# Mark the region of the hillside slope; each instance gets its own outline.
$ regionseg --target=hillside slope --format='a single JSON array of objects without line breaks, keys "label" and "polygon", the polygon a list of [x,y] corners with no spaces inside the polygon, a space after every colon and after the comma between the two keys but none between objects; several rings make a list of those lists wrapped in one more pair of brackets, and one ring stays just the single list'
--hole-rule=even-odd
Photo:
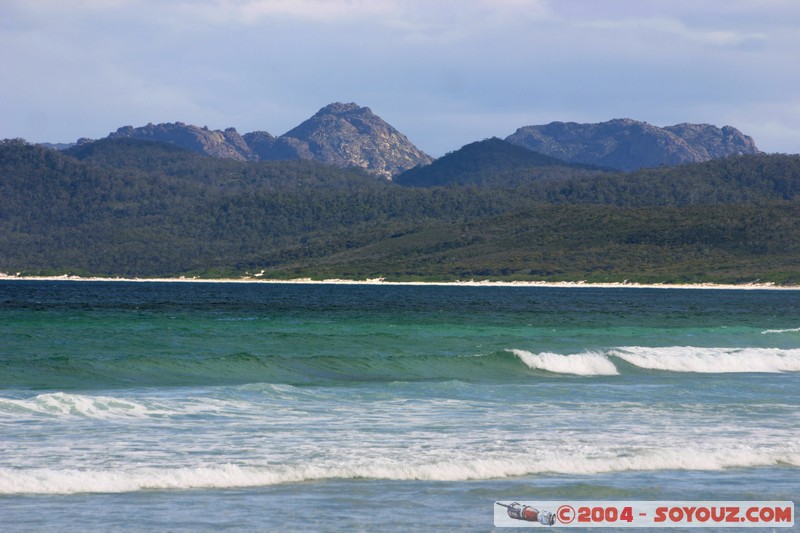
[{"label": "hillside slope", "polygon": [[632,174],[608,173],[543,176],[539,179],[432,187],[405,187],[364,173],[306,161],[245,162],[210,158],[163,144],[111,138],[102,143],[74,148],[74,156],[17,141],[0,142],[0,272],[142,276],[237,276],[264,270],[267,277],[386,277],[394,279],[463,279],[467,278],[618,281],[691,281],[800,283],[800,156],[744,156],[673,168],[643,170]]},{"label": "hillside slope", "polygon": [[469,144],[436,160],[432,164],[413,168],[395,177],[394,182],[406,186],[423,187],[457,185],[494,185],[503,187],[526,181],[531,181],[542,177],[567,176],[573,177],[579,174],[581,170],[595,172],[600,169],[577,164],[571,164],[553,157],[538,153],[497,138],[492,138]]}]

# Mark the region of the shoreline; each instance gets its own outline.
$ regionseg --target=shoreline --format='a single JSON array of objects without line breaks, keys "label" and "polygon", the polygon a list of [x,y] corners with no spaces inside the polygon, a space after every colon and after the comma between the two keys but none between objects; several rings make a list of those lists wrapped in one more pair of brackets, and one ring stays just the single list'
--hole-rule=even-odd
[{"label": "shoreline", "polygon": [[175,278],[133,278],[111,277],[87,277],[66,275],[56,276],[17,276],[0,273],[0,281],[12,280],[21,281],[78,281],[82,282],[171,283],[231,283],[349,285],[420,286],[508,287],[587,288],[679,289],[738,290],[800,290],[800,286],[780,286],[770,283],[730,284],[701,283],[689,284],[671,284],[661,283],[647,284],[627,282],[602,282],[570,281],[557,282],[533,281],[458,280],[449,282],[404,281],[387,281],[383,278],[370,278],[363,280],[336,279],[314,280],[310,278],[298,278],[285,280],[277,279],[266,279],[255,276],[213,279],[179,277]]}]

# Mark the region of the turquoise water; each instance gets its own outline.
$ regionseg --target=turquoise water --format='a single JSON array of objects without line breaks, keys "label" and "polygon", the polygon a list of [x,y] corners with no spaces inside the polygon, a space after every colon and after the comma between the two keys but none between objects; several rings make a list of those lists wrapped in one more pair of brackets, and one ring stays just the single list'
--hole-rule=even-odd
[{"label": "turquoise water", "polygon": [[0,522],[8,531],[273,531],[412,530],[483,531],[492,529],[494,500],[572,499],[799,500],[800,484],[800,291],[259,284],[5,281],[0,286]]}]

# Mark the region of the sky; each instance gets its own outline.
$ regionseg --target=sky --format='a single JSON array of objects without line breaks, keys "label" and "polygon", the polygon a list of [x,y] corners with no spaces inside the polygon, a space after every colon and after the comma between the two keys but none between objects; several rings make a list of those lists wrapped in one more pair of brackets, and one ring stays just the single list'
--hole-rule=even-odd
[{"label": "sky", "polygon": [[475,140],[511,135],[519,127],[556,121],[597,122],[626,117],[663,127],[684,122],[734,126],[752,137],[763,152],[800,153],[800,2],[793,0],[0,0],[0,138],[23,138],[31,142],[73,142],[81,137],[102,138],[121,126],[178,121],[219,130],[234,126],[239,132],[267,131],[274,135],[285,133],[331,102],[353,102],[369,108],[408,137],[418,147],[436,158]]}]

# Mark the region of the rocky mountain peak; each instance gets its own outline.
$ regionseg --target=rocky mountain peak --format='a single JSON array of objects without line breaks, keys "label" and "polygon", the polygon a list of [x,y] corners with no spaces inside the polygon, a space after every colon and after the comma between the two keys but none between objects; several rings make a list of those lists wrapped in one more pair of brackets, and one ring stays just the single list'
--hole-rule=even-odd
[{"label": "rocky mountain peak", "polygon": [[758,152],[753,140],[729,125],[722,128],[706,124],[684,124],[663,128],[627,118],[587,124],[555,122],[546,125],[528,126],[519,129],[505,140],[532,150],[571,162],[598,165],[629,171],[644,167],[653,167],[706,161],[738,154],[753,154]]},{"label": "rocky mountain peak", "polygon": [[371,110],[366,107],[361,107],[355,103],[346,103],[336,102],[328,105],[319,110],[314,116],[334,114],[337,115],[350,113],[358,111],[370,113],[371,115]]},{"label": "rocky mountain peak", "polygon": [[275,160],[308,159],[343,167],[360,167],[373,174],[389,179],[393,176],[418,165],[430,163],[432,158],[418,149],[402,134],[367,108],[351,103],[336,102],[324,107],[309,119],[280,137],[275,137],[262,130],[241,135],[232,126],[221,131],[186,124],[181,122],[146,125],[142,127],[125,126],[110,134],[109,138],[125,137],[172,144],[211,156],[241,160]]},{"label": "rocky mountain peak", "polygon": [[356,104],[333,103],[323,108],[313,116],[295,128],[281,136],[282,146],[294,150],[298,158],[310,158],[338,166],[358,166],[369,172],[389,179],[393,176],[416,166],[430,163],[432,158],[415,147],[405,136],[366,107],[361,107]]}]

